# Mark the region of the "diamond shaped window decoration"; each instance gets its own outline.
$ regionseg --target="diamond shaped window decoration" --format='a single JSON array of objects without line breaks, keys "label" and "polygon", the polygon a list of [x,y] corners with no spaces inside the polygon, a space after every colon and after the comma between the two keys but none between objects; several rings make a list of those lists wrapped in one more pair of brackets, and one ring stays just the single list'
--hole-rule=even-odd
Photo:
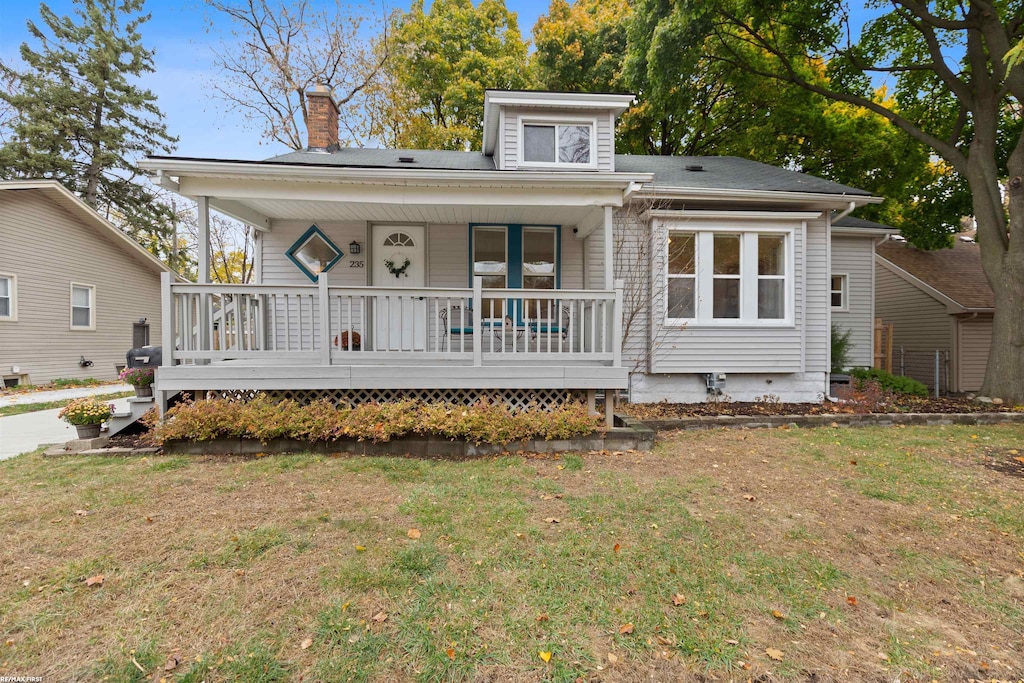
[{"label": "diamond shaped window decoration", "polygon": [[328,271],[345,255],[316,225],[312,225],[288,250],[285,255],[314,283],[318,282],[319,274]]}]

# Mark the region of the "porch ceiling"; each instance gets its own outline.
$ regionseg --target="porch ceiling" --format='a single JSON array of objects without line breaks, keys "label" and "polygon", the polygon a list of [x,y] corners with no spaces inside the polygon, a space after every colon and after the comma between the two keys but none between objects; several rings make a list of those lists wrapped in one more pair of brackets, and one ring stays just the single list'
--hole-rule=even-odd
[{"label": "porch ceiling", "polygon": [[274,220],[402,222],[423,223],[479,223],[552,224],[567,226],[588,225],[602,220],[603,208],[594,206],[510,205],[407,204],[376,202],[322,201],[275,199],[226,199],[211,197],[211,207],[229,214],[238,213],[239,206],[268,218],[272,229]]}]

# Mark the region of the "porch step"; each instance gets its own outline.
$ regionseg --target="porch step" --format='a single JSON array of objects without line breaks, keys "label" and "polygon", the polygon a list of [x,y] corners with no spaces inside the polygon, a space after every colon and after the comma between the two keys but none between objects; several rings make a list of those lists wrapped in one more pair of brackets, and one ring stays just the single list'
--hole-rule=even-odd
[{"label": "porch step", "polygon": [[129,411],[113,413],[107,422],[107,429],[106,436],[113,436],[123,431],[134,424],[151,408],[155,405],[155,401],[154,397],[132,397],[128,399]]}]

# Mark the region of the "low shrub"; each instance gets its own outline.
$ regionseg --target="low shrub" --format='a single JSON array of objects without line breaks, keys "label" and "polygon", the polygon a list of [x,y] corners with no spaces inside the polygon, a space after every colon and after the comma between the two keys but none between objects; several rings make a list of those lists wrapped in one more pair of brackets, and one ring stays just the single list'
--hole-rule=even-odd
[{"label": "low shrub", "polygon": [[449,404],[429,404],[414,400],[362,404],[354,408],[336,407],[329,401],[319,401],[303,406],[291,400],[275,401],[261,394],[248,403],[213,400],[182,403],[170,409],[165,420],[153,426],[153,438],[159,443],[171,440],[208,441],[219,438],[245,438],[265,441],[275,438],[286,438],[314,442],[330,442],[345,438],[383,442],[412,434],[431,435],[477,443],[505,444],[530,439],[563,439],[589,434],[602,428],[601,417],[588,415],[585,405],[569,402],[553,410],[544,410],[536,406],[517,410],[500,403],[480,402],[469,407]]},{"label": "low shrub", "polygon": [[886,412],[893,402],[893,393],[883,388],[878,381],[869,379],[854,379],[850,384],[837,386],[835,390],[836,397],[840,402],[843,411],[859,414]]},{"label": "low shrub", "polygon": [[908,377],[893,374],[881,369],[873,368],[854,368],[850,373],[853,379],[862,383],[869,380],[877,382],[883,390],[898,394],[926,397],[929,393],[926,385],[918,381]]},{"label": "low shrub", "polygon": [[852,346],[852,330],[844,330],[833,323],[831,327],[830,341],[831,347],[831,374],[842,374],[849,363],[849,357]]}]

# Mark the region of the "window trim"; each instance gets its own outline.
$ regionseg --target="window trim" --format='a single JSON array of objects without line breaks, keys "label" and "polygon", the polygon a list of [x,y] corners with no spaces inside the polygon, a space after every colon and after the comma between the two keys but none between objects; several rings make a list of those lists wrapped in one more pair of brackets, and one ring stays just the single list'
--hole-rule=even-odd
[{"label": "window trim", "polygon": [[[69,316],[70,330],[75,331],[96,331],[96,287],[85,283],[71,282],[69,288]],[[85,289],[89,290],[89,307],[90,317],[88,326],[80,326],[74,324],[74,292],[75,288]]]},{"label": "window trim", "polygon": [[[562,288],[562,270],[561,266],[562,248],[562,226],[553,224],[526,223],[520,224],[498,223],[469,223],[468,228],[468,271],[469,287],[473,287],[475,272],[474,236],[476,228],[504,228],[506,243],[506,289],[523,289],[523,242],[525,229],[537,229],[550,230],[554,233],[555,259],[554,286],[557,291]],[[518,261],[513,261],[514,255]],[[520,319],[516,324],[522,324]]]},{"label": "window trim", "polygon": [[[795,241],[797,227],[793,225],[739,225],[735,222],[697,225],[690,223],[663,223],[659,236],[661,277],[662,323],[665,328],[795,328],[795,290],[796,274]],[[763,234],[778,235],[785,237],[785,312],[785,317],[778,319],[760,319],[756,317],[758,284],[757,259],[758,236]],[[695,299],[695,318],[672,318],[668,316],[668,237],[673,232],[695,234]],[[713,241],[715,233],[740,235],[740,318],[713,318]]]},{"label": "window trim", "polygon": [[[830,287],[829,291],[830,309],[837,312],[849,312],[849,274],[834,272],[830,274]],[[842,298],[842,304],[839,306],[832,305],[832,296],[837,290],[832,289],[832,278],[841,277],[841,289],[838,290]]]},{"label": "window trim", "polygon": [[18,318],[17,297],[17,275],[6,273],[0,273],[0,277],[8,280],[9,284],[10,314],[6,316],[0,315],[0,322],[17,322]]},{"label": "window trim", "polygon": [[[518,166],[522,168],[555,169],[575,169],[594,170],[598,168],[597,152],[598,148],[597,141],[598,121],[596,117],[582,117],[567,115],[551,115],[537,116],[519,115],[518,120],[517,154]],[[557,160],[558,142],[557,126],[585,125],[591,128],[590,143],[590,163],[581,163],[561,162]],[[555,143],[555,161],[549,162],[527,161],[525,157],[525,129],[526,125],[549,126],[556,126]]]}]

